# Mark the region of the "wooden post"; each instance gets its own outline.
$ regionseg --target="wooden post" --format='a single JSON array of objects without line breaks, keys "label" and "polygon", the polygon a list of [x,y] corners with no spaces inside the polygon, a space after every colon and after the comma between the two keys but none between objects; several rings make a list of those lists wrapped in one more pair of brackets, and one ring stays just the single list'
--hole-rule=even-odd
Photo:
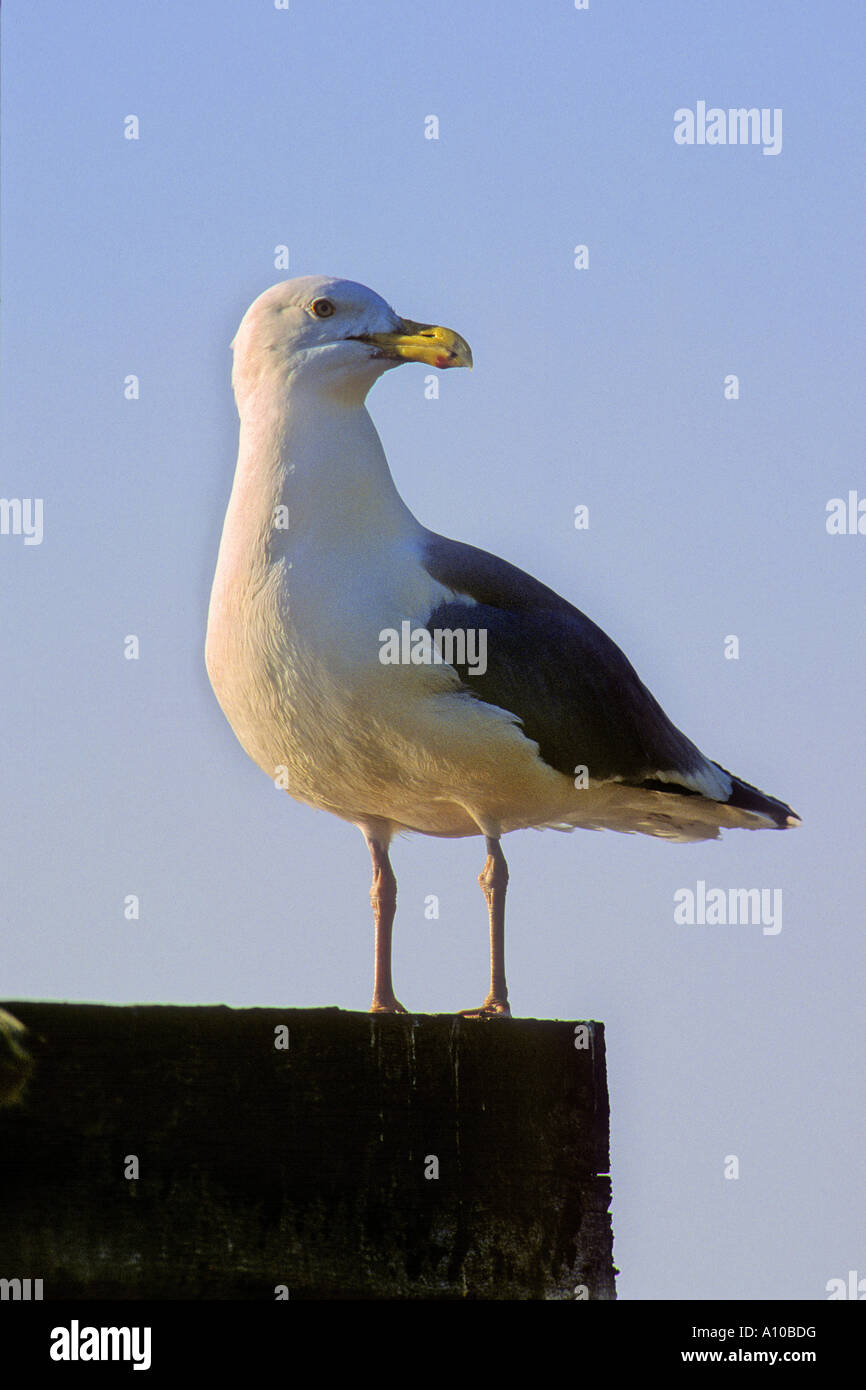
[{"label": "wooden post", "polygon": [[613,1299],[615,1295],[609,1208],[608,1111],[603,1025],[516,1019],[489,1022],[449,1016],[374,1016],[331,1009],[246,1009],[10,1003],[7,1009],[27,1026],[35,1066],[21,1097],[0,1110],[0,1279],[42,1279],[43,1298],[240,1299]]}]

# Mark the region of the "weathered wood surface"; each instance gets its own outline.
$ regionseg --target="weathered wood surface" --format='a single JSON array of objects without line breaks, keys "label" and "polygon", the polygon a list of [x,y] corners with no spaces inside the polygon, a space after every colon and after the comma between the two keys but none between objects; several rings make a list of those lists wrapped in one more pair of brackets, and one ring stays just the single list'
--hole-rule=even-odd
[{"label": "weathered wood surface", "polygon": [[[327,1009],[295,1010],[10,1003],[5,1007],[29,1028],[35,1066],[19,1101],[0,1109],[0,1278],[42,1278],[45,1298],[275,1299],[281,1286],[291,1299],[572,1299],[581,1285],[590,1299],[615,1298],[609,1209],[608,1110],[603,1027],[581,1024],[532,1020],[483,1022],[446,1016],[378,1016]],[[288,1029],[289,1047],[279,1049],[280,1029]]]}]

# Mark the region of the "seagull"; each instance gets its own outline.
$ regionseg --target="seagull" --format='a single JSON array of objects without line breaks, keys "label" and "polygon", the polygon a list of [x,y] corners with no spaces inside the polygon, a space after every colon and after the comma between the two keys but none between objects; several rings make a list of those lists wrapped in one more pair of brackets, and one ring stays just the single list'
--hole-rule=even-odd
[{"label": "seagull", "polygon": [[510,1016],[504,957],[504,911],[508,872],[501,835],[523,828],[606,829],[688,842],[717,838],[724,827],[784,829],[801,823],[793,810],[712,762],[673,725],[614,642],[584,614],[538,580],[492,554],[425,529],[401,499],[364,399],[382,373],[409,361],[441,369],[473,366],[469,344],[454,330],[400,318],[380,296],[360,283],[311,275],[279,283],[261,294],[246,312],[234,341],[233,386],[240,418],[239,454],[218,555],[207,624],[206,665],[217,700],[247,755],[295,799],[358,826],[370,850],[375,941],[373,1013],[407,1013],[393,989],[390,957],[397,888],[388,850],[395,833],[414,832],[440,837],[484,836],[487,856],[479,880],[489,912],[490,988],[484,1003],[463,1016],[490,1019]]}]

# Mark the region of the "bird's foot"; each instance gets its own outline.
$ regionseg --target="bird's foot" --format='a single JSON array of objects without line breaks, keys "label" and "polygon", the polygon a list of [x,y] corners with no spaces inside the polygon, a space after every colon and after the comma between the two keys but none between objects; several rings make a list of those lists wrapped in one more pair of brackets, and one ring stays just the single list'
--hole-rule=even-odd
[{"label": "bird's foot", "polygon": [[467,1018],[489,1019],[508,1018],[512,1017],[510,1007],[507,1001],[494,998],[489,998],[478,1008],[459,1011],[459,1016]]},{"label": "bird's foot", "polygon": [[388,998],[378,998],[374,996],[369,1012],[373,1014],[407,1014],[408,1012],[402,1004],[393,995]]}]

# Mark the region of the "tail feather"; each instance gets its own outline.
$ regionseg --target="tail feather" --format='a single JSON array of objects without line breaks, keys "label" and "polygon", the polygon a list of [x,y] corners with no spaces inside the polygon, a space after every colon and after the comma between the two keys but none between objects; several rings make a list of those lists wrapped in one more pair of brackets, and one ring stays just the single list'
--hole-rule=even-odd
[{"label": "tail feather", "polygon": [[768,795],[733,774],[727,773],[731,780],[731,791],[725,803],[729,806],[768,817],[777,828],[784,829],[798,826],[802,819],[784,802]]},{"label": "tail feather", "polygon": [[[668,772],[625,784],[645,790],[688,798],[695,798],[707,805],[715,804],[762,817],[765,822],[778,829],[792,828],[801,824],[801,818],[784,802],[770,796],[726,770],[718,764],[707,760],[703,776],[699,773],[690,776],[688,783],[678,781],[674,773]],[[727,823],[749,826],[750,822],[734,820]]]}]

